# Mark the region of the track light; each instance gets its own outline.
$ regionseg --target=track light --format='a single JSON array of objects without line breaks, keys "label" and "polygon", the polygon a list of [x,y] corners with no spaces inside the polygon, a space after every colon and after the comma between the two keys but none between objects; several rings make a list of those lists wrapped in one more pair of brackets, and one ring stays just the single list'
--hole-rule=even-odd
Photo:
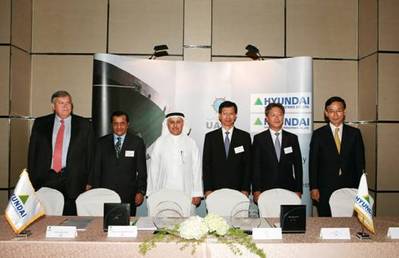
[{"label": "track light", "polygon": [[154,46],[153,50],[154,50],[153,54],[151,55],[149,59],[155,59],[159,57],[166,56],[168,55],[167,49],[168,51],[168,46],[165,44],[161,44],[163,45],[158,45]]},{"label": "track light", "polygon": [[264,60],[260,53],[259,49],[255,46],[250,44],[248,45],[247,45],[245,49],[247,50],[246,54],[244,54],[254,60]]}]

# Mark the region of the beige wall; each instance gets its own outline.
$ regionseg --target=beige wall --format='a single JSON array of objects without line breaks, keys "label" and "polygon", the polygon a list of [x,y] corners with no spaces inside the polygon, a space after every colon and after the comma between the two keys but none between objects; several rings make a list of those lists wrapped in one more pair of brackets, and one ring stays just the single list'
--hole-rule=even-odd
[{"label": "beige wall", "polygon": [[352,122],[357,120],[358,78],[358,62],[349,60],[345,61],[325,60],[313,60],[313,72],[314,86],[313,90],[314,94],[314,120],[319,121],[324,121],[324,112],[323,114],[325,100],[332,96],[340,95],[346,100],[348,108],[346,114],[346,120]]},{"label": "beige wall", "polygon": [[0,188],[7,188],[9,185],[8,180],[9,182],[9,151],[10,133],[10,123],[8,118],[0,118],[0,141],[6,144],[0,144]]},{"label": "beige wall", "polygon": [[12,0],[12,27],[11,31],[12,31],[11,41],[12,45],[16,46],[30,53],[31,48],[32,32],[32,0]]},{"label": "beige wall", "polygon": [[115,53],[152,54],[154,45],[164,44],[168,45],[170,54],[178,55],[182,55],[183,39],[183,0],[171,0],[167,1],[159,0],[150,0],[146,1],[138,0],[110,0],[109,31],[109,52]]},{"label": "beige wall", "polygon": [[358,0],[338,0],[330,1],[308,0],[287,0],[287,29],[286,33],[287,39],[287,56],[309,55],[314,57],[329,58],[357,58],[358,50],[358,39],[357,35],[358,23]]},{"label": "beige wall", "polygon": [[107,0],[87,0],[83,1],[77,0],[71,0],[67,1],[61,0],[33,0],[33,7],[32,30],[32,49],[34,53],[55,53],[59,52],[68,53],[85,53],[106,52],[107,13]]},{"label": "beige wall", "polygon": [[369,55],[377,51],[378,37],[378,4],[377,0],[360,0],[358,10],[359,14],[358,25],[358,36],[359,44],[358,53],[361,58]]},{"label": "beige wall", "polygon": [[10,32],[11,16],[11,0],[0,0],[0,43],[10,43],[10,36],[11,30]]},{"label": "beige wall", "polygon": [[10,110],[10,114],[14,116],[30,116],[30,102],[31,96],[30,92],[31,86],[31,55],[13,46],[11,49],[11,57],[10,80],[10,97],[11,103]]},{"label": "beige wall", "polygon": [[8,115],[9,113],[9,102],[10,96],[9,98],[10,92],[9,93],[10,71],[10,46],[0,46],[0,115]]},{"label": "beige wall", "polygon": [[272,0],[253,0],[249,3],[242,0],[213,0],[212,35],[212,55],[243,55],[245,48],[249,43],[255,45],[259,48],[261,55],[272,56],[284,56],[284,1]]},{"label": "beige wall", "polygon": [[358,70],[358,119],[361,121],[374,121],[377,119],[378,93],[378,58],[378,54],[374,54],[360,60],[358,64],[359,69]]},{"label": "beige wall", "polygon": [[398,16],[399,10],[399,4],[397,0],[378,0],[379,6],[378,10],[379,24],[379,50],[392,51],[399,51],[399,20]]},{"label": "beige wall", "polygon": [[32,107],[31,111],[32,115],[36,117],[50,113],[51,109],[50,102],[50,98],[53,92],[57,90],[64,89],[68,91],[72,96],[74,104],[74,112],[87,117],[91,117],[91,102],[92,80],[93,58],[91,55],[33,55],[32,58]]},{"label": "beige wall", "polygon": [[[399,1],[395,0],[249,0],[82,0],[0,0],[0,117],[0,139],[8,143],[0,148],[0,182],[6,182],[3,188],[12,187],[21,168],[26,165],[25,155],[29,136],[29,119],[50,112],[49,97],[55,90],[66,89],[72,94],[75,106],[75,113],[91,117],[91,98],[93,53],[101,52],[135,55],[144,59],[151,55],[154,45],[168,44],[170,56],[164,59],[198,61],[240,61],[249,60],[244,54],[246,44],[252,44],[258,47],[262,55],[268,58],[276,58],[306,55],[314,57],[314,112],[315,128],[322,126],[324,101],[331,95],[342,95],[348,103],[347,121],[352,122],[362,130],[366,149],[366,169],[369,174],[369,185],[376,197],[377,215],[397,214],[388,207],[394,205],[399,206],[399,198],[394,199],[399,193],[399,174],[394,162],[393,154],[399,151],[395,139],[398,132],[399,108],[397,99],[399,95]],[[0,204],[9,191],[3,189],[0,193]]]}]

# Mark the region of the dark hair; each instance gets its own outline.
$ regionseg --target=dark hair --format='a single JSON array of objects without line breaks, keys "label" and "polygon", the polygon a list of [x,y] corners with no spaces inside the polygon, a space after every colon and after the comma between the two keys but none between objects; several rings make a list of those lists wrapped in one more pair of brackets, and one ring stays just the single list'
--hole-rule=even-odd
[{"label": "dark hair", "polygon": [[330,97],[325,103],[325,110],[327,110],[327,107],[331,105],[334,102],[338,102],[342,103],[344,109],[346,109],[346,105],[345,100],[338,96],[332,96],[334,97]]},{"label": "dark hair", "polygon": [[126,121],[129,123],[129,117],[127,113],[123,111],[114,111],[111,116],[111,123],[113,122],[113,118],[116,117],[124,116],[126,117]]},{"label": "dark hair", "polygon": [[222,113],[222,109],[225,108],[233,107],[235,111],[236,114],[238,111],[237,105],[233,102],[229,101],[225,101],[223,102],[219,105],[218,112],[219,114]]},{"label": "dark hair", "polygon": [[54,103],[55,99],[59,97],[69,97],[71,100],[72,102],[72,98],[71,96],[67,91],[63,90],[59,90],[52,94],[51,99],[51,103]]},{"label": "dark hair", "polygon": [[266,116],[267,116],[271,109],[275,107],[279,108],[282,112],[284,115],[285,113],[285,109],[283,105],[279,103],[270,103],[266,106],[265,111]]}]

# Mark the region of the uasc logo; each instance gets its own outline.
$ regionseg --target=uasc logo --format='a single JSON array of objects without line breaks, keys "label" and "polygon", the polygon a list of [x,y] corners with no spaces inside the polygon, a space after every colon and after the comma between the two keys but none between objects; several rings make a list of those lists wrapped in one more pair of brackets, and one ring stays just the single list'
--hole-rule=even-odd
[{"label": "uasc logo", "polygon": [[213,102],[212,106],[215,112],[218,113],[220,104],[224,102],[225,100],[225,98],[215,98],[215,100]]}]

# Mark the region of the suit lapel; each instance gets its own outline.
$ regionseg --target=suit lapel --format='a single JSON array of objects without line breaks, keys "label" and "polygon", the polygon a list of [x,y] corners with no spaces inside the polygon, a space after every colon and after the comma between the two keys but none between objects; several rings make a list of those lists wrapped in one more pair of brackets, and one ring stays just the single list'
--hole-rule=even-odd
[{"label": "suit lapel", "polygon": [[[281,146],[280,161],[281,163],[281,160],[285,158],[285,155],[284,148],[289,147],[289,141],[287,133],[283,130],[282,131],[282,142]],[[292,146],[291,147],[292,149]]]},{"label": "suit lapel", "polygon": [[237,141],[237,130],[238,129],[234,128],[231,136],[231,139],[229,147],[228,156],[231,156],[232,155],[233,147]]},{"label": "suit lapel", "polygon": [[110,156],[111,156],[113,160],[116,160],[117,159],[116,154],[115,144],[114,139],[114,135],[112,134],[111,133],[110,138],[108,142],[109,146],[107,149],[107,151],[111,152]]},{"label": "suit lapel", "polygon": [[68,160],[69,155],[72,149],[77,140],[78,127],[76,119],[74,115],[71,115],[71,133],[69,145],[67,155],[67,162]]},{"label": "suit lapel", "polygon": [[49,120],[45,129],[46,130],[45,134],[47,138],[49,145],[50,143],[50,148],[53,152],[52,140],[54,124],[55,116],[54,114],[51,116],[50,116]]},{"label": "suit lapel", "polygon": [[341,146],[340,155],[344,154],[342,153],[348,148],[346,147],[349,141],[348,140],[350,136],[351,135],[348,135],[347,125],[346,127],[345,123],[342,128],[343,128],[342,131]]},{"label": "suit lapel", "polygon": [[224,137],[223,132],[221,128],[219,128],[216,132],[216,142],[219,146],[222,145],[224,149]]},{"label": "suit lapel", "polygon": [[130,139],[129,138],[127,133],[125,136],[125,137],[124,141],[122,145],[121,151],[121,155],[124,155],[125,151],[127,148]]},{"label": "suit lapel", "polygon": [[[335,151],[335,153],[338,157],[339,155],[335,142],[333,134],[331,129],[330,124],[327,124],[325,128],[325,133],[327,134],[328,144],[332,146]],[[341,143],[341,151],[342,149],[342,141]]]}]

